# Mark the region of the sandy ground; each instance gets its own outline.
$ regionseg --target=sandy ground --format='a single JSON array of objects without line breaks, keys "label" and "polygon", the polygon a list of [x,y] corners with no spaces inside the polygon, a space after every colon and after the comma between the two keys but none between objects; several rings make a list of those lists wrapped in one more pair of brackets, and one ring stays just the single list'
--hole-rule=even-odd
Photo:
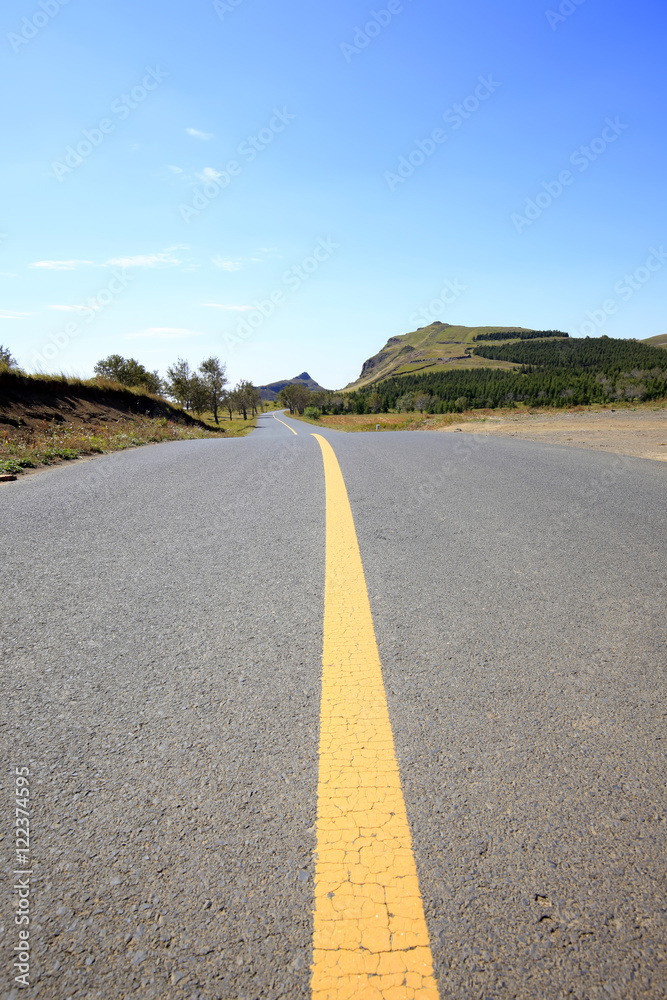
[{"label": "sandy ground", "polygon": [[656,407],[633,410],[598,410],[581,412],[522,414],[516,417],[502,418],[489,417],[483,420],[454,424],[441,429],[446,432],[461,431],[511,436],[521,439],[569,445],[574,447],[608,451],[620,454],[662,461],[667,461],[667,407]]}]

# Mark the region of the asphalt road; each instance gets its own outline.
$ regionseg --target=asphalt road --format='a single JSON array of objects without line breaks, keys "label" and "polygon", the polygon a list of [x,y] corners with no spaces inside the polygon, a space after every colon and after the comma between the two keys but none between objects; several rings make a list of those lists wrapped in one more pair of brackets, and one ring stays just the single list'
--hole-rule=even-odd
[{"label": "asphalt road", "polygon": [[[301,1000],[310,996],[324,584],[325,500],[322,454],[308,424],[289,421],[297,436],[267,413],[249,438],[168,443],[60,467],[0,487],[3,599],[1,646],[2,861],[6,873],[0,910],[0,990],[3,998],[114,1000],[127,997],[196,1000]],[[440,994],[457,1000],[665,998],[665,809],[664,710],[667,467],[656,462],[476,435],[433,433],[343,434],[322,430],[337,454],[354,515],[375,626],[403,790]],[[29,767],[31,798],[30,987],[14,984],[14,768]]]}]

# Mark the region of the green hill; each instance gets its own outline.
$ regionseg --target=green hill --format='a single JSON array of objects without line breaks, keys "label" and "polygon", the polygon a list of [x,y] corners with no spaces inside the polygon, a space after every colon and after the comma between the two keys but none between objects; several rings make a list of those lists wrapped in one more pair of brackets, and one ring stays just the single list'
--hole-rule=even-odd
[{"label": "green hill", "polygon": [[658,335],[644,340],[642,342],[650,346],[658,347],[662,348],[667,349],[667,333],[662,335]]},{"label": "green hill", "polygon": [[376,386],[369,385],[350,392],[350,399],[356,413],[371,412],[371,396],[383,411],[411,407],[404,401],[414,404],[419,397],[429,413],[461,412],[466,409],[493,408],[525,403],[531,406],[574,406],[634,400],[654,401],[667,397],[667,356],[664,350],[646,342],[602,336],[598,338],[527,337],[504,340],[478,340],[473,349],[477,357],[515,365],[513,370],[472,367],[454,369],[445,367],[391,377]]},{"label": "green hill", "polygon": [[359,378],[345,388],[356,389],[399,375],[444,371],[460,368],[497,368],[512,370],[516,365],[504,361],[492,360],[472,355],[475,338],[480,335],[501,332],[521,334],[535,332],[525,328],[492,326],[476,327],[455,326],[438,321],[405,335],[390,338],[380,352],[365,361]]}]

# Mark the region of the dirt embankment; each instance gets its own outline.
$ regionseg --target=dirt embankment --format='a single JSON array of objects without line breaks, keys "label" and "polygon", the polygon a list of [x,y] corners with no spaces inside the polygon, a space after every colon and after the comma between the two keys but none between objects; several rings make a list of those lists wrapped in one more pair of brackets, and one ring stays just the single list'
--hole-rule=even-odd
[{"label": "dirt embankment", "polygon": [[440,429],[447,432],[460,431],[516,437],[520,439],[560,444],[662,461],[667,461],[667,405],[650,404],[630,409],[595,409],[560,412],[525,413],[514,416],[489,416],[481,420],[463,421]]},{"label": "dirt embankment", "polygon": [[100,385],[65,379],[32,377],[10,372],[0,372],[0,481],[6,481],[60,463],[153,443],[211,437],[226,434],[229,430],[206,424],[160,398],[134,391],[112,384]]},{"label": "dirt embankment", "polygon": [[0,424],[29,428],[38,426],[45,422],[84,424],[124,420],[136,417],[165,418],[169,421],[187,426],[197,426],[211,430],[207,425],[162,399],[119,387],[90,385],[62,379],[38,379],[11,372],[0,372]]}]

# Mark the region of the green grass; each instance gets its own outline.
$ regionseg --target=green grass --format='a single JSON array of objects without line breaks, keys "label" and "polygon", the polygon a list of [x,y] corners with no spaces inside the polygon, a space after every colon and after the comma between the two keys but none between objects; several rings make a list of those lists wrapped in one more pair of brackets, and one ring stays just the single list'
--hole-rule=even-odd
[{"label": "green grass", "polygon": [[207,412],[197,416],[209,427],[213,430],[218,429],[224,431],[225,437],[242,437],[247,435],[256,427],[257,421],[257,416],[252,416],[248,413],[248,419],[244,421],[242,415],[235,415],[233,420],[230,421],[228,411],[218,411],[219,424],[216,426],[212,412]]}]

